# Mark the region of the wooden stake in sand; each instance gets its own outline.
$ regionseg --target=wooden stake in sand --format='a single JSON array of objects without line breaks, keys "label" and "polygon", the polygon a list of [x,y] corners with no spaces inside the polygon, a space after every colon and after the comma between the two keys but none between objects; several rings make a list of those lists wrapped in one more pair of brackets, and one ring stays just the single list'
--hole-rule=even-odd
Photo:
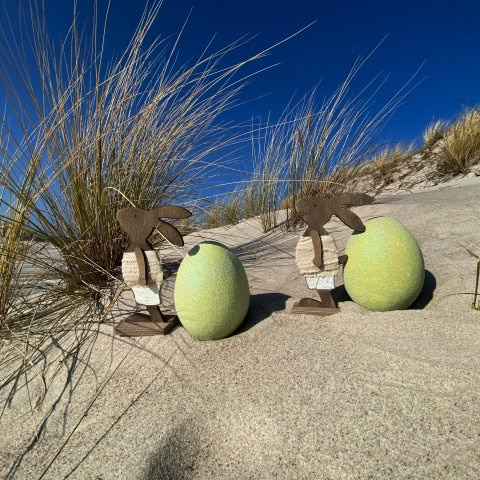
[{"label": "wooden stake in sand", "polygon": [[331,292],[334,287],[334,279],[340,265],[346,263],[347,259],[346,255],[338,257],[336,245],[333,237],[323,228],[334,214],[346,225],[354,230],[363,232],[365,228],[361,219],[346,207],[357,206],[373,203],[374,198],[368,195],[359,193],[349,193],[333,198],[328,198],[320,196],[302,198],[296,202],[296,209],[302,219],[307,223],[308,227],[304,234],[300,237],[296,251],[296,262],[301,273],[305,276],[308,288],[317,291],[320,297],[320,301],[309,298],[303,298],[292,306],[291,312],[296,313],[322,315],[329,315],[339,312],[339,308],[335,304]]},{"label": "wooden stake in sand", "polygon": [[163,271],[161,259],[148,241],[148,237],[152,234],[155,228],[173,245],[184,246],[183,238],[176,228],[160,218],[168,218],[183,219],[191,216],[191,212],[181,207],[171,205],[161,207],[148,211],[137,208],[126,208],[117,212],[117,219],[122,227],[129,235],[131,242],[124,254],[122,261],[122,273],[124,280],[132,289],[137,303],[145,305],[150,315],[134,313],[115,327],[115,333],[121,336],[140,336],[166,334],[178,323],[178,315],[166,315],[162,313],[159,307],[161,303],[161,291],[164,280],[169,277],[169,273]]}]

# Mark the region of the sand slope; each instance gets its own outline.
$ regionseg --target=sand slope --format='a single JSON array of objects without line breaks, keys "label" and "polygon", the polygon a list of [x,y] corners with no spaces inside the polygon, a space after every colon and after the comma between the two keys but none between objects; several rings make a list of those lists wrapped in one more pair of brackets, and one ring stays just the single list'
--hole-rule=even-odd
[{"label": "sand slope", "polygon": [[[80,419],[78,428],[43,478],[102,479],[365,479],[480,478],[480,313],[471,310],[476,261],[461,245],[480,254],[480,183],[474,181],[432,190],[378,198],[375,204],[354,209],[364,220],[379,215],[390,215],[406,225],[417,239],[423,251],[428,272],[423,293],[411,310],[374,314],[348,300],[342,286],[334,290],[342,312],[332,317],[294,316],[288,313],[293,302],[309,293],[294,264],[295,235],[280,230],[265,236],[253,220],[232,228],[203,232],[203,237],[217,239],[235,247],[248,272],[252,295],[250,312],[242,329],[230,338],[214,342],[197,342],[181,327],[168,336],[137,339],[112,338],[112,326],[104,325],[89,347],[88,368],[80,363],[73,377],[75,389],[71,389],[65,366],[53,380],[46,401],[33,411],[38,422],[48,414],[48,423],[40,441],[31,443],[32,417],[23,387],[2,418],[0,449],[1,477],[38,479]],[[342,248],[351,231],[335,220],[326,225]],[[130,297],[126,295],[113,321],[128,313]],[[32,398],[42,390],[39,382],[29,384]],[[187,246],[197,243],[199,236],[187,238]]]}]

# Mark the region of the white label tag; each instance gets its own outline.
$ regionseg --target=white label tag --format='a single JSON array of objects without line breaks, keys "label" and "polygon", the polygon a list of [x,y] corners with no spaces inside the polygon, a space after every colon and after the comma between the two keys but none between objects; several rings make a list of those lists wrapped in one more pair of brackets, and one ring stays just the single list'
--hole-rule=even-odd
[{"label": "white label tag", "polygon": [[141,286],[133,286],[131,287],[135,297],[136,303],[144,305],[160,305],[161,301],[160,298],[160,294],[158,285],[152,284],[153,285]]}]

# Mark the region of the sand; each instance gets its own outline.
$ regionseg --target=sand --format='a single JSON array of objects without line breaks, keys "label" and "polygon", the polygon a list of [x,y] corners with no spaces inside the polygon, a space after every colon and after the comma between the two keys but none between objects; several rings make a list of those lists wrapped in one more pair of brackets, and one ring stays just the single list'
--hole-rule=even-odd
[{"label": "sand", "polygon": [[[342,312],[328,317],[289,314],[293,302],[310,294],[293,261],[297,236],[280,229],[264,236],[256,219],[232,227],[203,232],[203,238],[220,240],[234,247],[245,266],[251,287],[251,306],[243,327],[233,336],[216,342],[198,342],[179,326],[169,336],[132,339],[113,337],[112,325],[131,311],[131,297],[126,293],[108,324],[103,325],[84,350],[83,360],[70,378],[67,364],[56,363],[60,373],[47,377],[49,388],[45,402],[30,409],[26,387],[21,387],[1,419],[0,477],[13,478],[48,479],[323,479],[480,479],[480,311],[471,310],[477,262],[464,247],[480,254],[480,183],[478,177],[405,194],[378,197],[374,204],[353,209],[363,220],[383,214],[399,220],[413,233],[423,251],[427,272],[424,290],[411,310],[375,314],[350,301],[341,285],[333,291]],[[342,249],[351,231],[335,219],[326,226]],[[42,392],[38,379],[31,382],[28,389],[33,402]],[[38,441],[32,437],[33,427],[47,421]],[[199,242],[199,235],[187,237],[187,248]]]}]

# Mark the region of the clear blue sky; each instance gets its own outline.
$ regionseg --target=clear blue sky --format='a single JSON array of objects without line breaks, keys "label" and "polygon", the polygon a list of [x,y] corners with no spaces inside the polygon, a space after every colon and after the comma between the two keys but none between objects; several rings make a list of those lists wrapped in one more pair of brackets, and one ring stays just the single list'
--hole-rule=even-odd
[{"label": "clear blue sky", "polygon": [[[169,35],[177,33],[193,7],[180,48],[180,56],[186,61],[199,55],[212,37],[216,35],[213,48],[217,49],[245,34],[259,34],[243,51],[248,55],[268,47],[313,21],[318,21],[305,32],[276,49],[263,64],[282,62],[279,66],[258,76],[243,93],[245,100],[265,95],[261,100],[253,101],[230,113],[234,119],[243,120],[260,115],[265,118],[270,111],[274,120],[294,94],[303,95],[320,82],[319,95],[328,95],[339,85],[358,56],[368,54],[385,35],[390,35],[367,64],[356,84],[360,85],[378,73],[391,74],[385,89],[386,97],[398,88],[425,62],[420,77],[427,77],[409,96],[382,133],[386,141],[407,143],[421,136],[423,129],[434,119],[451,119],[461,111],[462,105],[480,105],[480,4],[479,0],[457,1],[395,1],[255,0],[164,0],[160,15],[154,29],[156,34]],[[143,0],[112,0],[108,32],[109,48],[121,49],[132,32],[146,4]],[[73,0],[44,0],[52,38],[58,38],[70,23]],[[92,0],[78,0],[82,12],[90,13]],[[3,4],[16,4],[14,0],[2,0]],[[107,0],[98,0],[101,7],[107,4]]]}]

